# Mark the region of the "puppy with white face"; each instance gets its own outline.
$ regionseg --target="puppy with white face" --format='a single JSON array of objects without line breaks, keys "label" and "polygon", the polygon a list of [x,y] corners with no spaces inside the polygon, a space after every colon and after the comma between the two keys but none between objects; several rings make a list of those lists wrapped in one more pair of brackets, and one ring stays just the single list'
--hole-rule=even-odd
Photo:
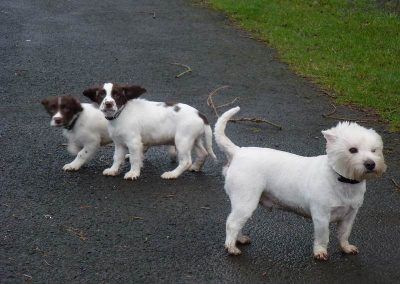
[{"label": "puppy with white face", "polygon": [[68,151],[77,157],[70,163],[63,166],[64,171],[76,171],[91,158],[99,147],[112,142],[107,129],[107,122],[102,112],[90,104],[84,103],[81,104],[78,99],[71,96],[60,96],[56,97],[52,97],[42,100],[42,104],[51,116],[51,120],[50,125],[54,127],[62,127],[64,136],[68,139]]},{"label": "puppy with white face", "polygon": [[236,255],[242,252],[237,248],[236,243],[246,244],[250,242],[250,238],[241,233],[242,228],[253,213],[259,203],[267,207],[276,207],[303,215],[312,219],[314,227],[314,258],[321,260],[328,260],[327,248],[329,240],[329,224],[333,222],[338,224],[338,237],[341,249],[345,254],[358,254],[358,248],[348,242],[354,220],[359,209],[363,202],[367,179],[379,176],[387,170],[383,155],[383,143],[381,137],[373,130],[362,127],[355,123],[343,122],[332,128],[321,132],[326,140],[326,155],[311,157],[305,157],[285,152],[267,148],[247,147],[238,147],[224,133],[227,121],[241,109],[236,107],[223,114],[218,120],[215,127],[215,137],[218,145],[228,158],[228,163],[223,172],[225,176],[225,189],[230,198],[231,204],[231,210],[226,223],[226,237],[225,246],[229,253]]},{"label": "puppy with white face", "polygon": [[[121,86],[106,82],[103,86],[85,90],[82,94],[100,105],[100,109],[109,121],[108,127],[110,135],[114,142],[115,146],[114,161],[111,167],[103,171],[104,175],[113,176],[118,175],[120,167],[124,160],[124,156],[128,151],[131,167],[130,171],[125,174],[124,178],[133,180],[139,178],[143,160],[143,150],[151,146],[162,145],[175,145],[179,164],[176,169],[164,173],[161,177],[165,179],[174,179],[187,170],[200,171],[208,155],[216,159],[212,149],[212,130],[205,116],[189,105],[179,103],[175,104],[149,101],[138,97],[147,91],[139,86]],[[196,161],[192,165],[191,152],[193,147],[197,155]],[[203,135],[205,139],[205,146],[203,140]]]}]

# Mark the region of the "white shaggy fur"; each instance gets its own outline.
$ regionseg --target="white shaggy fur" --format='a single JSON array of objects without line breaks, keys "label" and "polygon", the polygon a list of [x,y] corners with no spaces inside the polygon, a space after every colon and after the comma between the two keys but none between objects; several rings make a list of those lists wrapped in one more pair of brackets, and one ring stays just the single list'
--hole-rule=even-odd
[{"label": "white shaggy fur", "polygon": [[[312,218],[314,226],[314,258],[322,260],[328,260],[327,246],[329,239],[329,222],[336,222],[338,226],[338,239],[343,252],[351,254],[357,253],[358,249],[348,241],[354,220],[358,210],[362,204],[366,186],[365,179],[381,175],[386,169],[382,152],[383,146],[381,138],[374,130],[364,128],[355,123],[343,122],[332,128],[322,132],[327,141],[327,155],[312,157],[304,157],[289,153],[268,148],[246,147],[237,147],[224,133],[227,121],[241,109],[236,107],[223,114],[218,120],[215,127],[215,136],[217,144],[227,156],[228,163],[224,170],[225,178],[225,189],[230,198],[232,208],[226,223],[226,237],[225,246],[230,254],[241,254],[235,243],[248,243],[251,239],[241,234],[241,230],[259,203],[268,207],[276,206]],[[339,181],[339,174],[346,178],[360,182],[353,184]]]},{"label": "white shaggy fur", "polygon": [[[119,169],[124,159],[124,155],[129,151],[129,156],[131,168],[125,175],[124,178],[133,180],[139,178],[143,160],[143,149],[155,145],[175,145],[179,164],[176,169],[163,173],[161,177],[165,179],[175,179],[185,171],[189,169],[195,171],[199,171],[204,163],[207,156],[210,155],[215,159],[215,155],[212,149],[212,128],[207,124],[205,124],[198,111],[189,105],[179,103],[172,107],[165,106],[165,103],[159,102],[148,101],[144,99],[137,98],[129,100],[122,108],[118,108],[111,92],[113,88],[113,83],[106,83],[103,87],[107,94],[100,105],[100,109],[104,112],[107,117],[112,117],[115,113],[120,112],[118,118],[109,121],[108,128],[115,145],[114,164],[109,168],[104,170],[103,175],[114,176],[119,173]],[[191,151],[193,147],[198,157],[192,166]],[[204,149],[202,136],[205,135],[205,147]],[[107,102],[111,107],[107,107]]]},{"label": "white shaggy fur", "polygon": [[[63,128],[63,134],[68,140],[68,150],[71,154],[76,155],[75,159],[70,163],[63,166],[64,171],[76,171],[92,157],[100,146],[111,143],[112,141],[108,133],[107,126],[108,122],[105,118],[103,113],[92,105],[83,102],[81,105],[83,109],[78,118],[73,129],[69,130]],[[60,115],[59,111],[56,115]]]}]

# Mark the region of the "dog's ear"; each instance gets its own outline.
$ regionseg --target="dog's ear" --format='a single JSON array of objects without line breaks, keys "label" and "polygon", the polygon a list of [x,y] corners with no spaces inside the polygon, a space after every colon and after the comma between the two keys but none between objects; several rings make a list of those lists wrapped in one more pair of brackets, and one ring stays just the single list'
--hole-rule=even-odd
[{"label": "dog's ear", "polygon": [[328,130],[326,130],[322,131],[322,133],[328,144],[332,144],[336,142],[337,138],[337,136],[334,130],[330,129]]},{"label": "dog's ear", "polygon": [[139,86],[133,85],[131,86],[123,86],[122,89],[125,96],[127,100],[129,100],[137,98],[141,95],[146,92],[146,89],[143,88]]},{"label": "dog's ear", "polygon": [[68,104],[70,109],[75,113],[81,112],[83,109],[81,104],[79,100],[76,98],[72,96],[67,96],[68,100]]},{"label": "dog's ear", "polygon": [[48,106],[49,102],[49,100],[47,99],[43,99],[41,102],[42,105],[46,107]]},{"label": "dog's ear", "polygon": [[50,99],[48,98],[44,99],[41,101],[41,103],[44,107],[46,111],[50,114],[51,114],[50,103]]},{"label": "dog's ear", "polygon": [[99,104],[102,102],[98,100],[100,99],[98,95],[99,91],[99,88],[90,88],[85,90],[84,89],[83,94],[84,96],[90,99],[90,100]]}]

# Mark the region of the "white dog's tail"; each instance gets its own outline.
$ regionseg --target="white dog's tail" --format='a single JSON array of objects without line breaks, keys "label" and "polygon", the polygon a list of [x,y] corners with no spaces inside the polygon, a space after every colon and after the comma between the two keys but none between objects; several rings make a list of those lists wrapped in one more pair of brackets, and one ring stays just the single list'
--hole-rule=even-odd
[{"label": "white dog's tail", "polygon": [[226,125],[230,118],[236,114],[240,109],[240,107],[236,107],[231,109],[226,112],[220,117],[218,119],[215,126],[214,133],[216,141],[217,144],[222,151],[226,154],[228,161],[228,166],[236,151],[240,148],[236,145],[225,135],[225,131]]},{"label": "white dog's tail", "polygon": [[215,160],[217,159],[215,153],[213,152],[212,145],[212,130],[210,126],[211,125],[205,125],[204,132],[205,130],[205,147],[209,155]]}]

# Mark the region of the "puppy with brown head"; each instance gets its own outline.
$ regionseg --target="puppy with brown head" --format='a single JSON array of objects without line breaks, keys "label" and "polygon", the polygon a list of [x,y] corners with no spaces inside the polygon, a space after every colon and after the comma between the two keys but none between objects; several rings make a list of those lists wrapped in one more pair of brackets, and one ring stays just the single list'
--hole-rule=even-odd
[{"label": "puppy with brown head", "polygon": [[51,116],[50,125],[54,127],[63,127],[63,134],[68,140],[68,151],[77,156],[71,163],[64,165],[63,169],[67,171],[76,171],[93,156],[100,145],[104,145],[111,142],[107,129],[107,121],[101,111],[90,104],[84,103],[81,104],[77,98],[70,96],[56,96],[42,100],[42,104]]},{"label": "puppy with brown head", "polygon": [[47,112],[52,116],[51,120],[50,125],[56,127],[63,127],[67,129],[72,129],[75,123],[83,109],[79,101],[75,98],[71,96],[60,96],[56,97],[52,97],[42,100],[42,104],[45,108]]},{"label": "puppy with brown head", "polygon": [[[104,114],[105,118],[109,120],[109,133],[115,144],[114,164],[103,171],[103,175],[116,176],[127,152],[128,152],[131,165],[130,171],[125,174],[124,179],[137,179],[140,175],[143,159],[143,149],[155,145],[175,145],[178,155],[179,166],[172,171],[163,173],[162,178],[169,179],[174,179],[188,169],[196,171],[200,170],[207,156],[210,155],[215,158],[212,148],[212,131],[210,126],[199,112],[191,106],[179,103],[171,105],[161,102],[154,102],[139,98],[146,90],[139,86],[122,86],[106,82],[102,87],[86,89],[82,94],[100,105],[100,109]],[[197,154],[197,159],[192,166],[191,153],[193,147]],[[205,148],[203,141],[203,135],[205,139]]]}]

